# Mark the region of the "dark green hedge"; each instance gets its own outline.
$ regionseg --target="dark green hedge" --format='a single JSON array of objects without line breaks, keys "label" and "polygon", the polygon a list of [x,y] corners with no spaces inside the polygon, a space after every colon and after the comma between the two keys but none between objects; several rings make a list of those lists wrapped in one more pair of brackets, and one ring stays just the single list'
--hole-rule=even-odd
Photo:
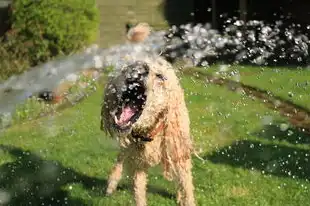
[{"label": "dark green hedge", "polygon": [[[99,30],[99,12],[96,6],[96,0],[14,0],[11,6],[10,19],[11,28],[6,35],[6,42],[11,45],[11,49],[19,49],[23,53],[28,56],[31,66],[48,60],[52,57],[62,54],[68,55],[79,50],[84,46],[86,46],[92,43],[96,40]],[[22,46],[24,48],[17,48]]]}]

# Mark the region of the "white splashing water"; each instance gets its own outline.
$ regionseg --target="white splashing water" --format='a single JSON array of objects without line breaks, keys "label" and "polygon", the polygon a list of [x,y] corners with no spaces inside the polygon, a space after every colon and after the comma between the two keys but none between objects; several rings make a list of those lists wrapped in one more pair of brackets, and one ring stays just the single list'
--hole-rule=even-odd
[{"label": "white splashing water", "polygon": [[59,83],[65,79],[73,80],[77,78],[76,74],[81,71],[91,68],[104,69],[105,67],[112,66],[116,69],[122,68],[125,65],[138,59],[141,59],[145,56],[157,56],[161,52],[160,49],[163,48],[165,43],[164,38],[165,31],[160,31],[158,32],[154,32],[147,40],[142,43],[127,43],[109,48],[105,49],[100,49],[96,46],[92,46],[82,53],[73,55],[67,57],[54,60],[32,68],[28,71],[20,75],[12,76],[6,81],[0,84],[0,129],[9,125],[17,105],[24,102],[29,97],[36,94],[44,89],[53,91]]},{"label": "white splashing water", "polygon": [[[243,21],[232,21],[231,19],[223,34],[216,30],[212,29],[209,24],[204,25],[198,24],[193,26],[189,24],[171,28],[168,33],[164,31],[155,32],[142,43],[135,44],[127,43],[106,49],[99,49],[97,45],[89,48],[83,53],[52,61],[36,67],[21,75],[12,77],[0,85],[0,127],[9,124],[12,113],[15,109],[16,105],[25,101],[29,96],[34,95],[44,89],[52,91],[58,84],[66,78],[75,79],[74,75],[83,70],[91,68],[104,68],[108,66],[113,66],[117,69],[122,67],[127,64],[140,59],[146,56],[158,56],[160,53],[168,59],[172,60],[179,57],[189,59],[194,66],[208,66],[212,63],[212,59],[227,60],[237,63],[246,62],[268,65],[268,62],[286,61],[302,63],[306,63],[310,61],[309,49],[310,42],[307,35],[297,32],[294,27],[284,27],[281,21],[277,22],[271,26],[255,20],[247,22],[247,31],[244,35],[239,28],[243,25]],[[240,81],[240,75],[236,73],[233,77],[236,81]],[[285,34],[283,38],[279,38],[281,34]],[[222,66],[221,70],[228,69]],[[256,31],[259,35],[254,35]]]}]

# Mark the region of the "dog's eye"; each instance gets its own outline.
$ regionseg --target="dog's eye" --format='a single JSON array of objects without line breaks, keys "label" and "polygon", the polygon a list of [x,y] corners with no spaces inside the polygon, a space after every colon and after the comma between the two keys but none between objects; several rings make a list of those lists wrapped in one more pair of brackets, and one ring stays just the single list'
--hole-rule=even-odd
[{"label": "dog's eye", "polygon": [[162,80],[163,81],[168,79],[163,75],[159,73],[157,73],[156,76],[158,78]]}]

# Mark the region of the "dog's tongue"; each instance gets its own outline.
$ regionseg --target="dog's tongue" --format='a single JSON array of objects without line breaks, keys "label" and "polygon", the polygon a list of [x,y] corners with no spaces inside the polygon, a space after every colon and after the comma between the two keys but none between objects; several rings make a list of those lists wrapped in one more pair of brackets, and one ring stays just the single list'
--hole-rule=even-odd
[{"label": "dog's tongue", "polygon": [[119,123],[123,124],[128,122],[135,113],[135,110],[131,108],[128,106],[127,106],[123,108],[122,111],[122,112],[119,118]]}]

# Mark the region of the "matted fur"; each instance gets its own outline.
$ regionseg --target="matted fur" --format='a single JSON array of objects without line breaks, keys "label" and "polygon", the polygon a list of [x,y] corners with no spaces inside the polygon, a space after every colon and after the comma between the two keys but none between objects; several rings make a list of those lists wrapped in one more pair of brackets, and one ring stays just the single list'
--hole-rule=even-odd
[{"label": "matted fur", "polygon": [[[121,147],[117,161],[112,170],[108,181],[107,194],[111,194],[116,188],[121,177],[124,165],[129,172],[133,179],[135,201],[137,206],[143,206],[147,204],[146,197],[147,172],[148,168],[161,163],[164,175],[168,180],[175,180],[178,186],[177,199],[179,205],[195,206],[194,193],[194,189],[191,170],[192,166],[191,160],[192,142],[190,135],[190,122],[187,108],[185,103],[183,90],[180,85],[179,81],[171,65],[160,57],[156,58],[146,58],[139,62],[148,66],[149,71],[145,85],[147,97],[144,108],[140,116],[127,132],[119,132],[113,125],[113,117],[112,112],[116,107],[120,93],[126,79],[126,73],[127,67],[115,72],[110,78],[106,86],[104,100],[102,105],[101,122],[101,129],[106,131],[113,137],[118,139]],[[163,129],[153,136],[150,142],[137,141],[132,135],[134,133],[144,137],[148,136],[156,127],[163,123],[164,125]],[[162,75],[167,79],[163,80],[158,80],[158,74]]]}]

